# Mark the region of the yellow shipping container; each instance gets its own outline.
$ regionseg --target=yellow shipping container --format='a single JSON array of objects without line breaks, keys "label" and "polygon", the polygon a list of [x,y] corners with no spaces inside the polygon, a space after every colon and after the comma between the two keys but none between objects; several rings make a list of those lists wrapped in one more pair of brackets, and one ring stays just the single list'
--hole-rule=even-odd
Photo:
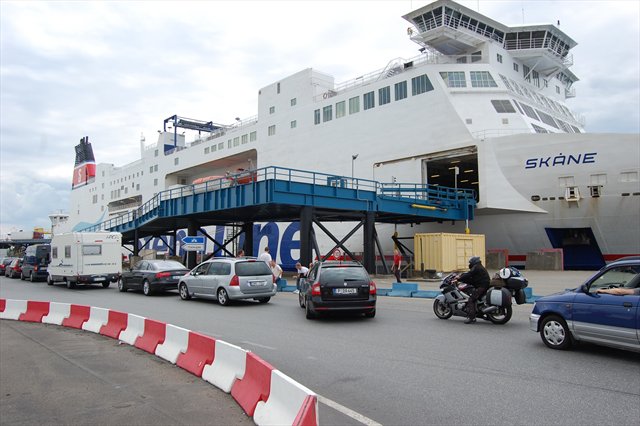
[{"label": "yellow shipping container", "polygon": [[414,246],[415,268],[416,272],[424,270],[434,270],[438,272],[447,272],[468,270],[468,259],[473,256],[480,256],[484,265],[485,263],[485,235],[479,234],[437,233],[418,233],[414,235]]}]

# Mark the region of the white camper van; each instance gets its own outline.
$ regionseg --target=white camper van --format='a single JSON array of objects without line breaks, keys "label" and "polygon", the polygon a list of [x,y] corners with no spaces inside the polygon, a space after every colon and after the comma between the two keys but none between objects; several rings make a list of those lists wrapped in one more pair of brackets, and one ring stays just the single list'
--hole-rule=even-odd
[{"label": "white camper van", "polygon": [[100,283],[106,288],[113,282],[117,282],[121,274],[122,268],[121,242],[122,238],[121,234],[116,232],[75,232],[53,235],[51,242],[51,262],[48,269],[47,284],[52,285],[56,282],[65,282],[68,288],[73,288],[78,284],[89,284]]}]

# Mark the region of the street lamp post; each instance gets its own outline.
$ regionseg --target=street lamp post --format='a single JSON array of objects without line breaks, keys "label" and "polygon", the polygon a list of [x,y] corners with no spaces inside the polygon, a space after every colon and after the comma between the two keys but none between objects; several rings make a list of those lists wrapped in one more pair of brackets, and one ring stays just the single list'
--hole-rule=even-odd
[{"label": "street lamp post", "polygon": [[354,178],[354,164],[356,159],[358,158],[359,154],[355,154],[353,155],[352,156],[352,182]]}]

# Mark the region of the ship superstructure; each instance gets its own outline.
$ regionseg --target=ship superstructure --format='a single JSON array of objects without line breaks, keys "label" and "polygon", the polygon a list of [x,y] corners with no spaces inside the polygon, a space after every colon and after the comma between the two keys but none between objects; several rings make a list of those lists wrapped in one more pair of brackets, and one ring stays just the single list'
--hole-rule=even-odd
[{"label": "ship superstructure", "polygon": [[[99,163],[93,178],[73,187],[69,222],[78,228],[135,210],[160,191],[211,177],[273,165],[314,170],[338,175],[362,177],[387,182],[415,182],[476,190],[479,204],[471,231],[487,234],[487,248],[506,249],[516,255],[543,248],[564,248],[571,267],[597,266],[609,257],[640,253],[640,140],[638,135],[597,135],[585,133],[584,120],[570,110],[564,101],[576,95],[573,85],[578,79],[569,69],[573,62],[571,50],[577,43],[554,25],[507,26],[449,0],[439,0],[405,15],[408,38],[419,45],[420,54],[413,58],[395,58],[381,69],[337,85],[331,75],[309,68],[259,89],[258,115],[226,125],[174,116],[167,119],[155,145],[140,143],[141,159],[123,166]],[[398,232],[464,232],[464,224],[432,224]],[[183,130],[199,132],[195,139],[188,142]]]}]

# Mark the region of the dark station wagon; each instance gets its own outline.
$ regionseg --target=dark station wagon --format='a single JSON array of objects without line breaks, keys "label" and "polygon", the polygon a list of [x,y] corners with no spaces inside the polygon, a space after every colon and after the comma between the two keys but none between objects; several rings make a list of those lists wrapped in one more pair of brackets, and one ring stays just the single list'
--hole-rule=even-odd
[{"label": "dark station wagon", "polygon": [[353,312],[362,313],[369,318],[373,318],[376,313],[376,299],[377,289],[375,284],[370,278],[365,268],[359,262],[345,261],[326,261],[317,263],[311,268],[306,278],[300,279],[299,306],[305,309],[307,319],[311,319],[322,313],[337,312]]}]

